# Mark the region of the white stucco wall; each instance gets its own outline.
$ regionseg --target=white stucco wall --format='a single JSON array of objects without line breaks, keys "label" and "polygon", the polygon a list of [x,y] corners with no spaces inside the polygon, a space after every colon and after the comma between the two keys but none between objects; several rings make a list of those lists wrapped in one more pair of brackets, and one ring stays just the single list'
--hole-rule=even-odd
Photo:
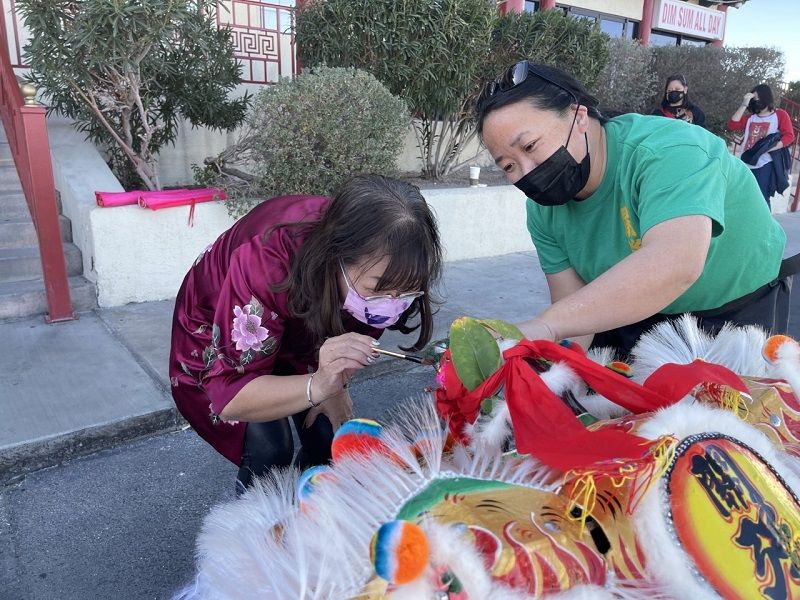
[{"label": "white stucco wall", "polygon": [[[194,226],[188,227],[189,206],[154,211],[133,206],[103,208],[96,206],[95,191],[122,191],[121,187],[95,148],[63,118],[49,118],[48,125],[56,186],[60,193],[64,214],[72,220],[74,243],[82,250],[85,276],[97,284],[99,307],[173,298],[185,274],[199,254],[225,230],[234,224],[223,202],[200,203],[195,207]],[[452,261],[531,250],[532,244],[526,230],[523,194],[511,185],[480,188],[446,188],[422,190],[437,217],[446,260]]]}]

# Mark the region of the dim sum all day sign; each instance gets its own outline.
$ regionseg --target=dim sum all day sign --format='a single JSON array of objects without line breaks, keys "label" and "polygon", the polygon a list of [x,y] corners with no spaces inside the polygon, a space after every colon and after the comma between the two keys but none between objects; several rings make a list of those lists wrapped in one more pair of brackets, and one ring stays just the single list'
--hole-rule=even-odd
[{"label": "dim sum all day sign", "polygon": [[725,24],[725,13],[717,10],[704,8],[681,0],[660,0],[654,20],[654,28],[662,30],[685,34],[700,38],[714,40],[720,40],[724,38]]}]

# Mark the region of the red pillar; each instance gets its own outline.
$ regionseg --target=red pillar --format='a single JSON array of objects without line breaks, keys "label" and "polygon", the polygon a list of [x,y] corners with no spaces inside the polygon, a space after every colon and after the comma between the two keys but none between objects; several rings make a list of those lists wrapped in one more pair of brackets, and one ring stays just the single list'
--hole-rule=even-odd
[{"label": "red pillar", "polygon": [[639,28],[639,37],[640,43],[644,46],[648,46],[652,29],[654,4],[654,0],[644,0],[642,12],[642,17]]},{"label": "red pillar", "polygon": [[525,11],[525,0],[500,0],[499,4],[500,14],[506,14],[512,12],[520,12],[520,13]]},{"label": "red pillar", "polygon": [[544,10],[553,9],[555,8],[556,0],[541,0],[539,6],[539,10]]},{"label": "red pillar", "polygon": [[[724,38],[725,30],[723,30],[723,38],[719,40],[712,41],[712,46],[717,47],[722,47],[724,42]],[[716,9],[726,14],[726,19],[725,26],[727,29],[727,17],[728,5],[721,5]]]}]

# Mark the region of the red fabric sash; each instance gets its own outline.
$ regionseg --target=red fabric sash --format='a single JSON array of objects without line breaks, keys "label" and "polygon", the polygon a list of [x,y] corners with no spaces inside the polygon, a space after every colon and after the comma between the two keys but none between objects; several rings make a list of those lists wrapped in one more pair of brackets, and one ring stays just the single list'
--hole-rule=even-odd
[{"label": "red fabric sash", "polygon": [[443,417],[473,423],[477,417],[481,401],[495,394],[502,385],[511,417],[517,449],[522,453],[531,454],[544,463],[563,472],[617,470],[622,463],[642,461],[659,442],[640,437],[612,427],[589,431],[561,399],[549,389],[527,360],[539,358],[566,363],[597,393],[634,413],[651,411],[674,404],[701,383],[710,382],[727,385],[744,392],[748,389],[737,375],[722,366],[699,361],[686,365],[668,364],[658,369],[642,386],[574,351],[552,342],[524,340],[503,353],[506,362],[471,393],[458,385],[452,390],[437,390],[437,405]]}]

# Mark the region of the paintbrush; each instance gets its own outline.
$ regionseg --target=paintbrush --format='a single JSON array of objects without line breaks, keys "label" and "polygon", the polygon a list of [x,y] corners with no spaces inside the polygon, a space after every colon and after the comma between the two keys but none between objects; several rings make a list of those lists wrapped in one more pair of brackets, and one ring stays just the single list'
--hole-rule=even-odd
[{"label": "paintbrush", "polygon": [[398,352],[391,351],[379,348],[373,348],[373,351],[377,353],[397,358],[408,360],[416,363],[425,365],[432,364],[432,362],[424,358],[415,355],[405,354]]}]

